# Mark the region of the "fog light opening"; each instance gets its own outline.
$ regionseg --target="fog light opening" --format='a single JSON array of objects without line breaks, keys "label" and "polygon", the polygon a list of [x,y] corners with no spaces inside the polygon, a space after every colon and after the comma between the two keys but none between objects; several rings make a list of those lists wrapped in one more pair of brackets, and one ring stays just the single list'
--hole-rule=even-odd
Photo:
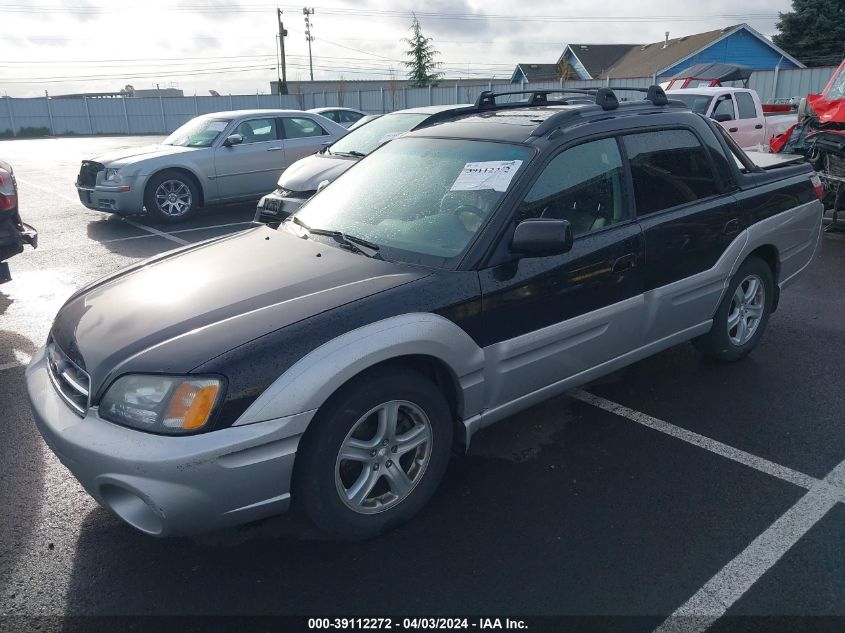
[{"label": "fog light opening", "polygon": [[125,521],[137,529],[151,535],[160,535],[163,531],[163,526],[160,518],[146,502],[133,492],[112,484],[106,484],[100,487],[100,494],[106,505],[116,514]]}]

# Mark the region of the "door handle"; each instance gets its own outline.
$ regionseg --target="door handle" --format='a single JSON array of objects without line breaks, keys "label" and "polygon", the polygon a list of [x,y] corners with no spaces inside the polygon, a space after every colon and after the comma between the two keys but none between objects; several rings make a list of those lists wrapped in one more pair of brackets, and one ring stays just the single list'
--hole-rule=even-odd
[{"label": "door handle", "polygon": [[729,132],[733,133],[738,131],[738,129],[737,127],[736,127],[729,128]]},{"label": "door handle", "polygon": [[280,151],[284,148],[280,147],[275,147],[271,148],[269,148],[265,151],[271,152],[276,151]]},{"label": "door handle", "polygon": [[733,235],[739,232],[740,225],[738,219],[732,219],[727,222],[724,226],[722,231],[724,235]]},{"label": "door handle", "polygon": [[621,273],[633,269],[636,264],[636,254],[630,253],[616,259],[613,263],[611,271],[613,273]]},{"label": "door handle", "polygon": [[755,127],[755,129],[763,129],[763,125],[761,124],[756,124]]}]

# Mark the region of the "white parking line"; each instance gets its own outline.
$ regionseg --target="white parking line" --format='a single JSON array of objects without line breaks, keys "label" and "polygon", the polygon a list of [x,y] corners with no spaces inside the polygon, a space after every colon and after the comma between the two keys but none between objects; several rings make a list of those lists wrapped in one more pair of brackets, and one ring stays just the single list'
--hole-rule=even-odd
[{"label": "white parking line", "polygon": [[[190,244],[189,242],[165,232],[138,223],[121,216],[123,221],[139,229],[182,245]],[[75,204],[79,203],[78,199],[57,192],[27,180],[23,180],[18,177],[17,181],[24,184],[29,187],[37,189],[48,194],[62,199]]]},{"label": "white parking line", "polygon": [[252,221],[240,221],[242,222],[237,222],[221,224],[217,225],[205,226],[194,227],[183,229],[175,230],[171,233],[181,233],[204,230],[208,230],[236,226],[252,224]]},{"label": "white parking line", "polygon": [[642,425],[669,435],[762,472],[809,490],[820,481],[816,478],[770,461],[712,439],[610,401],[582,390],[576,390],[571,396],[586,403],[623,417]]},{"label": "white parking line", "polygon": [[630,420],[806,489],[808,492],[713,577],[659,626],[653,633],[703,633],[714,623],[771,568],[815,525],[839,502],[845,502],[845,461],[841,462],[822,480],[767,460],[582,390],[576,390],[569,395],[583,402]]},{"label": "white parking line", "polygon": [[132,226],[155,235],[183,245],[189,244],[191,242],[175,236],[163,231],[138,223],[125,217],[121,216],[122,221]]},{"label": "white parking line", "polygon": [[0,371],[2,371],[15,368],[23,366],[22,365],[22,364],[18,362],[7,362],[9,363],[0,364]]},{"label": "white parking line", "polygon": [[80,202],[78,198],[72,198],[69,196],[54,191],[45,187],[23,179],[16,175],[16,179],[18,183],[22,183],[29,187],[31,187],[53,196],[75,204]]},{"label": "white parking line", "polygon": [[700,633],[706,630],[728,610],[767,571],[773,567],[792,546],[826,515],[830,509],[843,499],[841,484],[845,473],[845,460],[830,472],[826,478],[813,485],[805,495],[714,576],[697,592],[658,627],[654,633]]}]

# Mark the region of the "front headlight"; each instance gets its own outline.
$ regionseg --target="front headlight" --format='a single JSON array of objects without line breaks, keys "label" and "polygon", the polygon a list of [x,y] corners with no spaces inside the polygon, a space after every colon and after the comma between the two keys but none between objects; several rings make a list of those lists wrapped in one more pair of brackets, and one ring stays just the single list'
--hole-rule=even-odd
[{"label": "front headlight", "polygon": [[200,430],[209,422],[216,407],[222,399],[225,383],[220,377],[203,376],[127,375],[119,378],[110,387],[101,401],[99,408],[100,417],[117,423],[156,433],[175,434],[191,433]]},{"label": "front headlight", "polygon": [[118,183],[122,181],[123,177],[118,168],[105,168],[104,180],[105,182],[114,183]]}]

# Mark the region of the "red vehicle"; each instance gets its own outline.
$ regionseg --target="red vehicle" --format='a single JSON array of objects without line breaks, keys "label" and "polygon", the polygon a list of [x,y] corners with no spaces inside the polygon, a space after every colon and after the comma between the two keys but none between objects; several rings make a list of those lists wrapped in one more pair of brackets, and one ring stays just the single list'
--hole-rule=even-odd
[{"label": "red vehicle", "polygon": [[743,81],[743,88],[748,88],[748,81],[753,71],[748,67],[739,65],[718,63],[705,63],[693,65],[671,78],[666,90],[673,90],[687,88],[712,87],[721,87],[723,82]]},{"label": "red vehicle", "polygon": [[845,120],[845,61],[843,61],[834,73],[821,94],[812,94],[803,99],[799,107],[798,124],[779,137],[772,139],[770,146],[773,152],[796,153],[806,156],[822,178],[828,193],[828,201],[833,207],[833,219],[831,227],[836,225],[840,208],[845,202],[841,199],[845,189]]}]

